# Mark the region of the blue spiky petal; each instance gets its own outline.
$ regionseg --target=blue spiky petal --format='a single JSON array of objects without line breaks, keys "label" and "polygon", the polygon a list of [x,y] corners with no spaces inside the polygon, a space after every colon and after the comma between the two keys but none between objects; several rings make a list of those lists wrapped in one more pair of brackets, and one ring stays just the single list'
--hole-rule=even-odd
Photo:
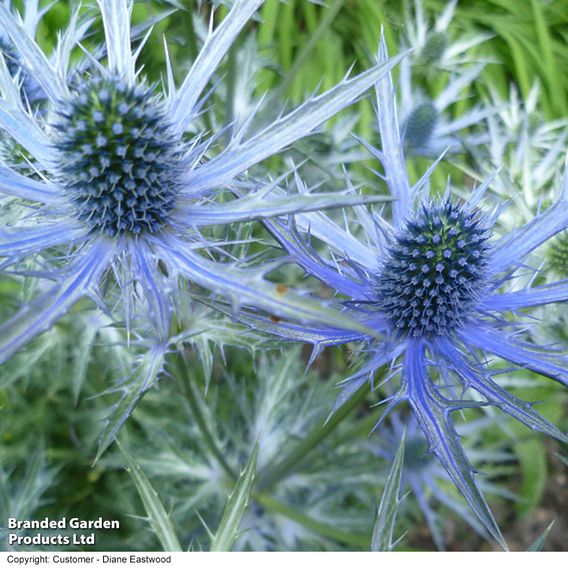
[{"label": "blue spiky petal", "polygon": [[[367,201],[349,193],[311,195],[295,175],[296,195],[286,195],[279,186],[285,176],[267,184],[243,174],[307,135],[356,100],[403,57],[395,57],[353,77],[347,76],[331,89],[308,99],[304,104],[258,127],[260,106],[220,146],[221,132],[200,132],[194,119],[202,113],[207,87],[235,40],[264,0],[239,0],[207,38],[183,82],[177,87],[168,57],[166,90],[153,94],[136,63],[145,41],[132,52],[130,19],[131,3],[126,0],[98,0],[105,37],[103,49],[88,56],[87,64],[73,64],[72,53],[89,25],[80,25],[76,11],[54,54],[46,55],[17,16],[0,0],[0,26],[26,72],[37,82],[45,96],[44,113],[29,112],[6,65],[0,65],[3,98],[0,102],[0,129],[29,152],[37,181],[11,167],[0,167],[0,194],[37,203],[33,223],[28,218],[0,233],[0,265],[3,269],[26,262],[29,256],[55,253],[60,260],[54,264],[41,261],[42,271],[36,275],[55,282],[39,294],[32,310],[26,305],[0,327],[0,362],[8,359],[15,351],[54,324],[82,297],[88,296],[105,305],[105,291],[112,287],[112,306],[123,305],[127,331],[137,321],[163,348],[170,339],[172,317],[189,293],[183,281],[209,288],[232,301],[235,314],[244,302],[278,316],[304,315],[325,325],[350,326],[354,320],[312,300],[264,279],[273,266],[243,267],[239,259],[227,260],[226,240],[208,240],[199,228],[262,219]],[[363,323],[353,322],[357,334],[372,332]],[[209,259],[197,250],[206,249]],[[226,262],[213,262],[221,256]]]},{"label": "blue spiky petal", "polygon": [[[520,319],[527,308],[567,302],[568,294],[567,280],[509,291],[503,290],[534,250],[568,228],[568,163],[556,203],[514,232],[492,240],[491,228],[499,215],[484,216],[477,209],[493,178],[486,180],[471,194],[466,205],[450,201],[450,183],[441,202],[426,198],[436,163],[415,184],[411,184],[404,155],[404,129],[398,126],[395,85],[390,74],[376,85],[380,149],[362,143],[381,164],[377,172],[393,195],[392,223],[359,207],[356,218],[357,236],[324,215],[299,215],[295,222],[273,221],[265,223],[290,258],[344,299],[340,304],[342,312],[372,328],[375,333],[360,337],[367,358],[355,372],[342,381],[334,412],[347,402],[368,380],[372,386],[380,379],[385,392],[383,411],[376,427],[401,403],[406,401],[424,434],[431,454],[435,455],[485,529],[504,549],[508,548],[484,496],[453,422],[453,414],[462,409],[493,405],[534,430],[568,443],[568,436],[533,409],[532,404],[515,397],[499,384],[487,363],[495,357],[511,364],[514,369],[527,369],[568,387],[567,359],[565,353],[527,338],[523,340],[524,330],[504,313],[511,312]],[[313,344],[316,355],[325,346],[357,341],[357,337],[330,323],[328,327],[297,321],[275,322],[251,312],[247,324],[287,340],[301,340]],[[312,235],[327,245],[329,252],[321,256],[311,244]],[[384,37],[379,47],[379,62],[388,58]],[[391,386],[394,378],[399,377],[399,388]],[[465,84],[466,76],[460,78],[458,86]]]}]

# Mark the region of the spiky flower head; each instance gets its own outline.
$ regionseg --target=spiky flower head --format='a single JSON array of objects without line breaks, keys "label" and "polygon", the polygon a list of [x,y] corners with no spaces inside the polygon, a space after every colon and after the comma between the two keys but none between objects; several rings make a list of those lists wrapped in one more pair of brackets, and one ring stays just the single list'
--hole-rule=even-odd
[{"label": "spiky flower head", "polygon": [[415,108],[411,110],[404,123],[404,140],[406,145],[411,148],[422,148],[428,145],[434,133],[439,116],[438,109],[430,102],[426,101],[418,104]]},{"label": "spiky flower head", "polygon": [[448,200],[440,204],[423,204],[417,213],[396,236],[394,242],[388,249],[376,279],[377,306],[386,313],[390,322],[404,334],[420,337],[448,335],[466,322],[470,311],[478,302],[485,288],[485,273],[487,262],[489,232],[476,211],[469,211]]},{"label": "spiky flower head", "polygon": [[435,72],[441,69],[457,71],[472,60],[467,53],[472,47],[482,43],[491,37],[491,34],[480,33],[470,36],[460,33],[459,37],[454,37],[452,23],[458,0],[452,0],[446,3],[444,10],[435,12],[434,22],[429,16],[424,9],[422,0],[415,0],[406,3],[405,24],[406,36],[405,43],[414,50],[412,56],[416,63],[421,66],[426,73]]},{"label": "spiky flower head", "polygon": [[44,262],[35,275],[55,282],[9,320],[0,326],[0,361],[6,360],[19,348],[51,326],[83,296],[89,296],[104,304],[103,290],[110,291],[111,304],[123,304],[127,329],[141,321],[159,346],[144,364],[151,369],[159,368],[170,341],[175,341],[182,295],[187,294],[187,280],[229,298],[237,308],[244,302],[283,316],[305,311],[315,317],[326,308],[263,279],[264,267],[254,271],[231,262],[218,263],[211,259],[228,258],[226,241],[207,241],[203,228],[361,202],[359,195],[310,193],[298,177],[288,186],[303,195],[289,195],[280,188],[287,176],[267,182],[245,177],[247,171],[311,132],[370,88],[396,61],[373,68],[353,78],[347,78],[327,92],[313,97],[292,112],[278,114],[272,123],[256,127],[254,111],[233,130],[222,146],[220,133],[199,132],[205,89],[241,30],[262,4],[264,0],[244,0],[234,3],[223,22],[205,38],[203,48],[180,86],[175,84],[168,59],[167,89],[162,90],[147,83],[135,62],[145,43],[132,52],[129,3],[125,0],[98,0],[105,34],[106,65],[90,55],[87,65],[73,63],[71,53],[80,38],[79,11],[75,11],[52,58],[46,56],[13,13],[0,3],[0,22],[25,70],[40,85],[47,99],[45,113],[33,113],[20,97],[17,84],[7,72],[0,73],[0,127],[29,153],[38,180],[7,167],[0,169],[1,193],[38,204],[32,216],[26,215],[11,227],[0,231],[0,255],[3,267],[19,265],[29,256],[57,258],[57,262]]},{"label": "spiky flower head", "polygon": [[443,31],[434,31],[427,36],[424,45],[420,51],[420,55],[426,64],[435,64],[441,60],[448,46],[448,39],[447,34]]},{"label": "spiky flower head", "polygon": [[[356,222],[363,232],[361,240],[325,216],[299,216],[294,224],[278,220],[264,222],[293,260],[335,292],[340,311],[367,325],[368,331],[361,334],[340,326],[300,325],[296,320],[273,322],[256,314],[249,314],[248,324],[292,340],[302,340],[315,345],[314,356],[324,347],[361,341],[367,357],[356,373],[344,380],[335,408],[340,407],[367,382],[378,383],[385,365],[390,368],[382,382],[387,390],[381,421],[400,403],[406,401],[427,440],[428,445],[491,536],[503,546],[507,546],[482,493],[452,421],[452,413],[459,409],[494,405],[531,428],[568,443],[568,436],[525,402],[507,391],[487,363],[495,358],[506,360],[511,367],[528,369],[568,387],[568,361],[564,353],[522,338],[522,333],[528,331],[507,315],[512,312],[522,320],[525,309],[568,301],[567,280],[510,292],[505,288],[519,269],[528,267],[526,258],[538,247],[568,227],[568,170],[555,204],[513,233],[498,236],[491,233],[499,213],[482,213],[482,199],[492,181],[491,177],[471,192],[465,204],[453,197],[450,185],[441,201],[434,201],[426,194],[434,165],[414,186],[410,183],[404,156],[403,133],[397,121],[396,95],[390,75],[376,84],[381,149],[363,143],[382,165],[382,176],[393,198],[391,222],[358,208]],[[329,247],[329,254],[321,257],[310,242],[315,237]],[[387,58],[384,40],[380,48],[380,60]],[[398,389],[391,384],[395,377],[401,377]]]},{"label": "spiky flower head", "polygon": [[484,68],[482,64],[465,67],[458,73],[449,73],[447,86],[435,96],[415,84],[415,70],[410,59],[404,59],[400,66],[401,81],[400,98],[400,113],[405,150],[410,154],[438,157],[444,150],[458,153],[471,150],[486,142],[488,136],[471,130],[477,125],[495,112],[492,108],[473,107],[458,118],[452,117],[454,104]]},{"label": "spiky flower head", "polygon": [[[414,11],[408,9],[406,15],[407,38],[403,46],[412,49],[412,53],[400,63],[400,113],[405,149],[408,154],[438,157],[444,150],[457,153],[468,152],[487,141],[487,136],[474,131],[474,127],[494,112],[492,108],[472,107],[458,117],[454,116],[454,103],[461,99],[470,85],[479,75],[484,65],[479,63],[473,64],[466,55],[467,50],[486,40],[489,36],[481,35],[456,42],[452,41],[448,28],[453,17],[457,1],[449,2],[432,27],[425,14],[421,0],[414,0]],[[433,91],[429,76],[435,74],[438,80],[441,72],[446,78],[444,89]]]},{"label": "spiky flower head", "polygon": [[163,103],[144,85],[130,86],[117,76],[103,77],[94,76],[81,83],[66,104],[58,112],[58,119],[55,126],[59,133],[55,140],[57,155],[59,180],[78,220],[84,223],[94,231],[114,237],[123,234],[155,233],[171,222],[170,215],[182,186],[183,173],[187,165],[183,163],[184,148],[169,121]]}]

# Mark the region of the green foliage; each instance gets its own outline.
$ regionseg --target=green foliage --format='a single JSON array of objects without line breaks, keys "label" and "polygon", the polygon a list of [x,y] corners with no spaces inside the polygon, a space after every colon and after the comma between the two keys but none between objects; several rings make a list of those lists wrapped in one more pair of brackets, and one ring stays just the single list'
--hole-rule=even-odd
[{"label": "green foliage", "polygon": [[148,520],[152,527],[162,546],[164,551],[179,552],[182,550],[176,535],[174,527],[170,518],[152,485],[140,467],[127,450],[121,444],[117,442],[120,450],[127,464],[127,470],[133,481],[143,503],[148,516]]},{"label": "green foliage", "polygon": [[388,476],[386,480],[383,492],[377,512],[372,534],[371,547],[371,551],[392,551],[394,547],[393,536],[401,497],[400,496],[404,462],[405,439],[405,435],[403,435]]},{"label": "green foliage", "polygon": [[241,473],[233,490],[229,497],[217,530],[212,539],[210,550],[218,552],[225,551],[231,551],[240,534],[239,528],[246,509],[250,500],[256,473],[256,465],[258,454],[258,445],[255,445],[249,461],[244,469]]},{"label": "green foliage", "polygon": [[[392,550],[394,526],[407,528],[410,547],[431,549],[416,504],[400,506],[400,488],[404,462],[403,442],[392,464],[370,451],[369,434],[381,412],[369,407],[389,395],[382,385],[371,392],[364,389],[330,416],[339,383],[353,370],[346,350],[325,351],[306,372],[309,354],[300,348],[285,348],[237,323],[231,313],[211,315],[210,298],[198,305],[180,306],[171,345],[151,348],[85,302],[0,368],[0,525],[8,518],[58,518],[69,513],[84,519],[100,517],[120,519],[120,532],[98,535],[98,550],[208,549],[219,550],[367,550]],[[241,36],[217,75],[227,77],[207,102],[203,115],[195,119],[195,132],[241,124],[265,93],[273,114],[339,82],[351,65],[363,71],[375,60],[381,27],[392,54],[408,39],[407,13],[413,13],[413,3],[394,0],[329,0],[325,6],[301,0],[266,0],[259,17]],[[568,58],[568,4],[566,0],[475,0],[459,3],[446,35],[431,30],[435,20],[448,4],[443,0],[423,0],[430,32],[428,43],[417,56],[416,88],[433,98],[448,85],[445,55],[461,39],[473,40],[463,66],[482,60],[487,66],[448,110],[451,120],[496,94],[507,102],[512,83],[526,102],[536,81],[541,87],[534,116],[547,128],[550,121],[568,116],[568,74],[560,72]],[[344,162],[355,184],[371,192],[377,177],[365,167],[371,163],[350,132],[374,142],[377,137],[372,101],[366,97],[294,149],[283,159],[269,160],[265,169],[276,177],[301,162],[303,177],[330,190],[346,188],[340,164]],[[500,427],[482,431],[482,447],[503,449],[514,436],[512,448],[518,462],[487,466],[491,456],[481,456],[481,469],[500,482],[505,535],[515,517],[532,514],[542,503],[550,483],[549,452],[543,441],[522,427],[500,421]],[[174,77],[181,80],[194,59],[207,32],[211,3],[188,0],[179,3],[185,8],[171,17],[172,1],[135,2],[133,20],[139,31],[136,42],[155,24],[139,60],[151,82],[161,81],[166,59],[162,36],[166,36]],[[270,240],[265,231],[252,223],[237,234],[229,227],[215,227],[210,235],[235,243],[225,248],[228,256],[254,259]],[[431,181],[442,192],[449,174],[467,189],[487,157],[467,152],[442,164]],[[534,377],[529,374],[517,394],[542,402],[538,410],[557,424],[567,420],[565,398],[558,387],[526,388]],[[56,2],[39,27],[38,42],[51,54],[76,2]],[[24,275],[10,274],[0,279],[0,317],[4,318],[24,299],[35,295]],[[274,271],[270,294],[302,281],[301,271],[287,267]],[[549,257],[553,270],[566,272],[565,243],[559,241]],[[432,161],[418,156],[407,164],[416,179]],[[29,204],[0,201],[1,222],[11,224],[10,209]],[[450,509],[440,505],[436,512],[445,526],[460,522]],[[99,46],[102,32],[98,19],[84,44]],[[505,187],[513,205],[523,200],[520,188]],[[529,549],[541,550],[551,530],[549,526]],[[482,539],[469,534],[465,545],[481,546]],[[308,280],[313,290],[324,298],[328,291]],[[212,17],[217,24],[227,10],[221,6]],[[268,116],[259,115],[250,127],[258,128]],[[296,298],[290,309],[302,309],[302,298]],[[96,14],[86,2],[81,15]],[[550,137],[533,150],[551,147]],[[376,511],[377,486],[383,495]],[[120,432],[121,454],[114,443]],[[518,501],[505,500],[516,492]]]}]

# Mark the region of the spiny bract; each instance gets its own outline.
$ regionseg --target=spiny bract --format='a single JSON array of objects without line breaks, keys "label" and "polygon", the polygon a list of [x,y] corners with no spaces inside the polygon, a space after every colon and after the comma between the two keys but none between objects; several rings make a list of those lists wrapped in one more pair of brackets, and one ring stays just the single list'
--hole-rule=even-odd
[{"label": "spiny bract", "polygon": [[231,238],[209,240],[203,230],[207,227],[232,224],[366,201],[351,192],[314,194],[296,178],[293,183],[298,193],[290,196],[279,187],[291,172],[273,181],[259,171],[251,178],[247,172],[305,136],[357,99],[396,63],[397,59],[345,79],[330,90],[312,97],[293,111],[279,113],[271,123],[258,124],[260,107],[255,107],[239,127],[228,123],[212,132],[201,123],[206,100],[209,106],[216,99],[207,88],[240,33],[265,0],[239,0],[204,40],[202,48],[180,85],[175,83],[168,54],[165,86],[154,93],[136,62],[146,41],[132,51],[132,43],[140,33],[131,28],[131,3],[126,0],[98,0],[106,44],[83,60],[75,58],[74,50],[91,21],[82,24],[78,6],[54,53],[46,55],[23,24],[22,19],[0,0],[0,34],[5,33],[15,57],[41,88],[44,98],[40,112],[22,100],[19,79],[12,77],[0,58],[0,129],[29,153],[29,171],[17,168],[13,159],[0,168],[0,195],[34,204],[32,216],[26,211],[0,232],[1,268],[25,264],[30,256],[41,260],[42,253],[60,255],[61,261],[34,274],[55,284],[39,288],[31,303],[0,324],[0,363],[60,319],[83,296],[95,297],[109,311],[122,306],[127,329],[138,323],[157,345],[151,367],[158,374],[172,334],[173,323],[187,294],[184,280],[227,297],[237,306],[248,303],[280,316],[312,311],[314,318],[329,309],[291,291],[281,294],[275,284],[264,279],[265,267],[246,268],[229,251]]},{"label": "spiny bract", "polygon": [[[507,285],[519,272],[528,270],[527,256],[568,227],[568,170],[564,176],[559,194],[553,205],[514,232],[492,237],[501,209],[485,216],[479,212],[485,194],[494,178],[490,178],[470,193],[464,206],[450,200],[451,184],[447,185],[443,202],[428,199],[436,164],[413,184],[407,171],[402,132],[398,123],[394,83],[390,74],[376,84],[377,112],[381,148],[364,145],[383,167],[376,170],[392,195],[391,222],[360,207],[355,214],[359,232],[352,233],[326,216],[299,216],[295,223],[282,220],[264,221],[293,261],[334,291],[339,310],[369,327],[372,332],[355,333],[347,327],[292,321],[273,322],[252,312],[247,323],[285,338],[314,344],[316,354],[325,347],[360,342],[367,358],[353,374],[342,381],[335,409],[343,405],[366,383],[381,382],[384,408],[379,423],[400,404],[406,401],[435,456],[490,535],[506,549],[506,543],[481,490],[453,422],[454,411],[494,405],[533,430],[543,432],[566,444],[568,436],[533,409],[531,404],[506,391],[488,362],[496,358],[509,363],[509,369],[527,369],[568,387],[567,358],[560,350],[535,342],[521,325],[527,309],[568,301],[568,280],[507,291]],[[328,253],[320,255],[312,241],[313,236],[327,245]],[[388,58],[384,38],[379,49],[379,61]]]}]

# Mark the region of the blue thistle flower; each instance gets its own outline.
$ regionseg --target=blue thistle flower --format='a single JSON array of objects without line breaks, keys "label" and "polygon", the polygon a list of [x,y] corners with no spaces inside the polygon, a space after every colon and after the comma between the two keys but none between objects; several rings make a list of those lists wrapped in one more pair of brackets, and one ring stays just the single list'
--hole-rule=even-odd
[{"label": "blue thistle flower", "polygon": [[405,143],[412,148],[418,148],[427,146],[433,135],[439,119],[439,112],[433,103],[428,100],[419,104],[411,110],[405,121],[404,134]]},{"label": "blue thistle flower", "polygon": [[485,282],[489,233],[478,213],[447,200],[442,203],[424,203],[415,216],[387,247],[385,257],[377,272],[375,288],[377,308],[383,311],[392,325],[400,330],[400,334],[421,337],[431,335],[446,336],[465,323],[469,312],[479,301],[486,287]]},{"label": "blue thistle flower", "polygon": [[[29,257],[54,249],[60,256],[43,260],[35,274],[55,282],[0,327],[0,362],[54,323],[85,295],[104,305],[101,284],[115,280],[122,292],[128,328],[134,313],[143,312],[150,319],[162,349],[155,349],[156,361],[162,360],[168,342],[179,281],[188,280],[231,299],[237,309],[242,301],[282,316],[302,314],[317,320],[327,309],[263,279],[263,272],[227,262],[217,263],[198,253],[199,248],[222,256],[224,243],[208,242],[200,232],[201,227],[246,221],[352,203],[361,198],[344,194],[290,195],[271,194],[281,180],[264,185],[242,177],[247,170],[305,136],[368,90],[397,60],[393,60],[346,80],[255,132],[250,132],[254,114],[233,132],[225,148],[215,155],[210,151],[221,135],[192,134],[203,104],[202,93],[237,36],[264,0],[245,0],[235,3],[222,23],[210,34],[179,89],[175,84],[168,59],[168,89],[164,94],[145,84],[135,67],[142,46],[132,53],[129,9],[126,0],[98,0],[106,38],[106,67],[91,55],[87,72],[72,68],[69,55],[76,43],[78,14],[74,14],[53,59],[48,59],[7,7],[0,3],[0,21],[26,71],[39,84],[48,100],[45,116],[34,114],[24,105],[9,74],[0,74],[0,127],[31,154],[38,180],[7,167],[0,168],[0,193],[33,203],[35,212],[0,232],[0,257],[4,257],[3,267],[16,266]],[[219,205],[213,198],[230,190],[237,181],[243,196]],[[350,320],[339,316],[346,326]]]},{"label": "blue thistle flower", "polygon": [[[453,411],[492,404],[532,429],[568,443],[568,436],[534,410],[533,405],[516,397],[503,388],[487,363],[495,358],[509,362],[515,369],[527,369],[568,387],[568,360],[561,351],[522,338],[526,329],[507,317],[511,312],[522,322],[525,309],[568,301],[568,280],[506,292],[503,287],[524,264],[528,254],[568,227],[568,169],[556,203],[522,227],[498,239],[491,234],[499,212],[489,215],[482,212],[481,199],[492,180],[487,180],[463,203],[450,196],[449,188],[442,199],[433,200],[425,195],[435,163],[414,186],[410,183],[406,169],[401,132],[397,120],[394,86],[390,75],[376,84],[381,150],[364,143],[384,167],[382,176],[392,195],[392,224],[357,207],[357,226],[364,232],[361,240],[323,214],[298,214],[295,221],[265,220],[265,224],[295,262],[334,291],[344,314],[375,330],[375,336],[357,332],[344,326],[298,324],[294,319],[276,323],[255,312],[240,320],[286,339],[313,343],[315,357],[324,347],[362,341],[367,360],[356,373],[343,381],[336,409],[388,364],[391,368],[381,385],[399,375],[401,384],[383,402],[387,407],[380,420],[399,404],[406,400],[436,457],[492,537],[505,547],[505,542],[480,489],[451,419]],[[332,261],[319,255],[305,235],[319,239],[329,247]],[[385,41],[380,42],[379,61],[387,60]]]},{"label": "blue thistle flower", "polygon": [[462,131],[479,123],[495,112],[493,108],[473,107],[455,119],[450,118],[449,110],[460,98],[464,89],[476,79],[483,68],[483,64],[473,65],[459,73],[450,73],[448,84],[436,97],[431,97],[412,84],[414,68],[410,58],[404,58],[400,65],[400,92],[402,137],[407,153],[429,157],[438,157],[443,151],[460,152],[474,148],[488,141],[487,135],[478,133],[465,133]]},{"label": "blue thistle flower", "polygon": [[150,90],[141,86],[128,86],[115,77],[106,78],[94,77],[82,83],[66,106],[58,110],[59,120],[54,126],[59,132],[56,141],[58,166],[57,170],[58,180],[74,210],[75,215],[92,230],[113,237],[124,234],[158,233],[168,222],[178,194],[183,190],[182,180],[184,171],[183,148],[168,121],[165,111],[153,98]]},{"label": "blue thistle flower", "polygon": [[477,33],[471,36],[464,36],[462,29],[457,39],[452,37],[451,25],[457,5],[457,0],[448,1],[443,11],[437,12],[433,24],[425,13],[422,0],[414,0],[412,10],[410,2],[406,5],[405,20],[406,44],[413,49],[413,56],[417,64],[427,66],[427,70],[435,71],[441,69],[458,70],[471,61],[465,53],[473,47],[482,43],[490,38],[492,34],[484,33]]}]

